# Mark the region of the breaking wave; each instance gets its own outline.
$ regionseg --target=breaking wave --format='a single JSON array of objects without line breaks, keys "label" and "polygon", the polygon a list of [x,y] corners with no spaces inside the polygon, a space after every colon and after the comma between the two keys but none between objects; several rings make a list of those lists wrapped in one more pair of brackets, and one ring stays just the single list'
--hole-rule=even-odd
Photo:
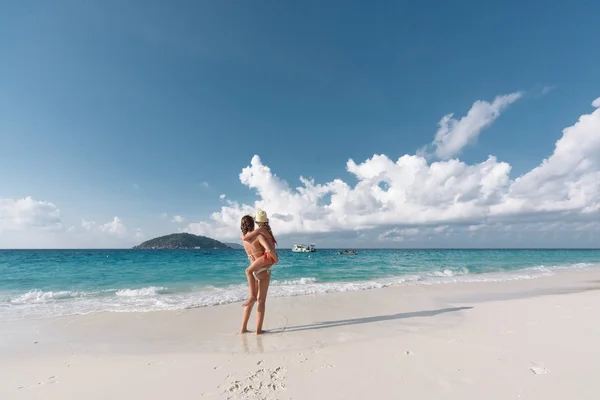
[{"label": "breaking wave", "polygon": [[[98,312],[144,312],[166,310],[177,310],[226,304],[244,300],[247,294],[247,285],[231,285],[227,287],[207,286],[184,290],[159,286],[135,288],[108,289],[97,291],[51,291],[33,290],[22,293],[0,293],[0,319],[38,318]],[[459,283],[491,282],[530,279],[553,275],[559,270],[568,269],[585,269],[599,264],[578,264],[546,267],[542,265],[519,270],[471,274],[467,268],[453,269],[443,269],[415,275],[395,276],[380,279],[359,281],[320,281],[314,277],[305,277],[289,280],[273,280],[269,292],[269,296],[276,297],[306,295],[364,290],[406,285],[429,285]]]}]

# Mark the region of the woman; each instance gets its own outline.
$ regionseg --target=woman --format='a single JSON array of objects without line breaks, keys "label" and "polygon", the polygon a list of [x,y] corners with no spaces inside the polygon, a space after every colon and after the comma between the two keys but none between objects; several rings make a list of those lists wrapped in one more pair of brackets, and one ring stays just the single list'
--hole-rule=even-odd
[{"label": "woman", "polygon": [[[252,275],[256,278],[249,281],[250,298],[254,298],[255,300],[247,304],[244,309],[241,333],[248,333],[247,326],[254,303],[258,300],[257,321],[257,335],[263,333],[262,327],[264,319],[265,306],[267,293],[270,281],[270,269],[265,271],[261,271]],[[242,242],[251,262],[263,258],[265,248],[264,245],[268,245],[267,240],[263,235],[259,234],[253,242],[247,241]],[[255,226],[253,217],[247,215],[242,218],[241,223],[241,230],[243,235],[253,232]]]},{"label": "woman", "polygon": [[254,230],[243,233],[242,237],[243,243],[258,241],[263,248],[263,257],[259,257],[254,259],[246,270],[249,287],[249,294],[248,299],[241,305],[245,307],[257,301],[255,294],[256,280],[260,280],[259,275],[264,271],[270,274],[270,267],[274,264],[278,262],[278,255],[275,247],[276,241],[270,227],[266,212],[260,209],[253,220],[260,226],[255,232]]}]

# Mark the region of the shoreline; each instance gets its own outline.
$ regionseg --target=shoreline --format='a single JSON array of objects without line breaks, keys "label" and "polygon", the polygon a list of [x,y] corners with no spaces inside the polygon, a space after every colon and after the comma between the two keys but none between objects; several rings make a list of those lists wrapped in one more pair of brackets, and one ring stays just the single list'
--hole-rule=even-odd
[{"label": "shoreline", "polygon": [[[171,287],[160,286],[157,282],[157,286],[152,286],[112,289],[98,289],[90,292],[65,290],[54,291],[34,289],[24,293],[3,293],[10,302],[0,315],[0,321],[17,321],[23,319],[43,319],[67,316],[86,315],[103,312],[125,313],[175,311],[235,304],[246,299],[247,283],[233,284],[223,287],[208,286],[198,287],[194,290],[180,290],[177,286]],[[304,277],[289,279],[277,279],[277,275],[273,277],[268,296],[272,299],[283,297],[299,297],[326,294],[356,292],[397,287],[424,286],[438,286],[533,280],[545,277],[587,271],[600,270],[600,263],[587,263],[583,262],[567,265],[535,266],[518,269],[477,273],[466,272],[447,269],[436,271],[424,271],[419,274],[410,274],[361,280],[318,280],[314,277]]]},{"label": "shoreline", "polygon": [[[600,269],[569,271],[538,279],[470,284],[400,286],[373,290],[273,298],[268,299],[264,335],[237,334],[243,310],[239,304],[174,311],[135,313],[97,313],[40,320],[0,321],[0,367],[4,379],[0,380],[0,397],[10,399],[143,398],[158,399],[168,395],[184,399],[205,396],[209,398],[306,398],[351,399],[372,396],[379,398],[396,398],[401,395],[416,398],[504,399],[509,398],[562,399],[578,390],[578,399],[593,399],[600,391],[600,385],[590,371],[600,369],[600,346],[596,343],[600,334]],[[249,326],[253,329],[254,312]]]}]

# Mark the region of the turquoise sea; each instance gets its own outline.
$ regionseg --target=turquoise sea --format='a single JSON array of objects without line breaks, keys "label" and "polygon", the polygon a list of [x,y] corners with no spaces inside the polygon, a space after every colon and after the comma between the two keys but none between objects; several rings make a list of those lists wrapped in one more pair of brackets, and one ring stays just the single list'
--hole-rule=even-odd
[{"label": "turquoise sea", "polygon": [[[0,319],[39,318],[102,311],[124,312],[181,309],[230,303],[245,299],[247,287],[244,272],[248,264],[245,253],[240,250],[0,250]],[[314,253],[294,253],[288,250],[279,250],[281,262],[273,267],[270,296],[287,296],[320,293],[372,289],[395,285],[490,281],[495,280],[528,279],[555,273],[563,269],[600,267],[600,250],[358,250],[358,255],[338,255],[336,250],[319,250]]]}]

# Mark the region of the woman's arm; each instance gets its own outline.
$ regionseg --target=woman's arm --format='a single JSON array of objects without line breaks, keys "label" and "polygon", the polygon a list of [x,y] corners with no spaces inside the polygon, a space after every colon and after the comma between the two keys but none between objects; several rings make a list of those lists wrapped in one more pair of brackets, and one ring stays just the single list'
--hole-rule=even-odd
[{"label": "woman's arm", "polygon": [[253,231],[248,233],[244,235],[242,235],[242,240],[245,241],[252,241],[257,238],[258,235],[263,234],[263,236],[266,230],[264,227],[259,227]]}]

